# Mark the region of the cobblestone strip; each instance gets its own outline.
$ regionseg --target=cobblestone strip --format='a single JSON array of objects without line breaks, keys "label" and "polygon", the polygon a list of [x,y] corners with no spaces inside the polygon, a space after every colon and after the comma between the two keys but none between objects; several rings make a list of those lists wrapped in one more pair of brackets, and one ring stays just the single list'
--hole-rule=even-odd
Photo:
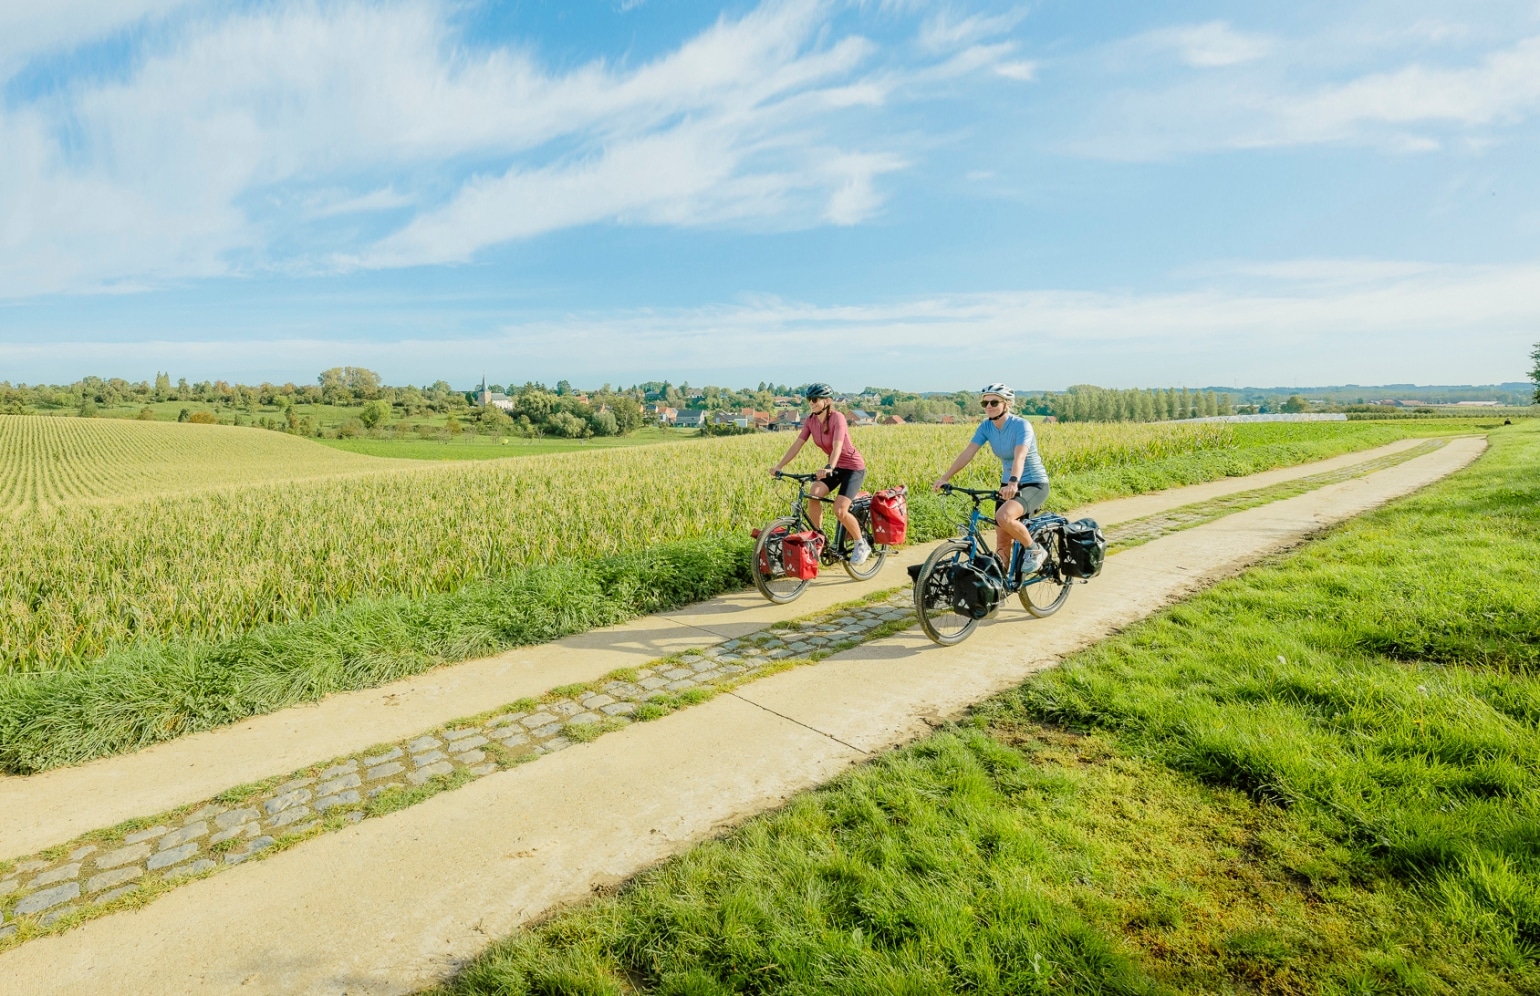
[{"label": "cobblestone strip", "polygon": [[1433,439],[1402,451],[1327,472],[1296,479],[1273,487],[1235,493],[1118,524],[1103,530],[1111,551],[1128,549],[1178,531],[1199,526],[1236,512],[1296,496],[1333,484],[1361,477],[1428,454],[1446,445],[1449,439]]},{"label": "cobblestone strip", "polygon": [[886,592],[803,619],[776,624],[746,637],[660,659],[643,668],[620,670],[593,684],[558,687],[538,700],[520,700],[499,711],[456,722],[432,732],[264,782],[232,789],[209,801],[83,836],[72,842],[17,861],[0,862],[0,951],[40,935],[62,932],[87,919],[145,902],[178,885],[278,851],[315,835],[400,809],[498,770],[586,741],[635,721],[657,718],[749,681],[906,628],[914,622],[908,591]]}]

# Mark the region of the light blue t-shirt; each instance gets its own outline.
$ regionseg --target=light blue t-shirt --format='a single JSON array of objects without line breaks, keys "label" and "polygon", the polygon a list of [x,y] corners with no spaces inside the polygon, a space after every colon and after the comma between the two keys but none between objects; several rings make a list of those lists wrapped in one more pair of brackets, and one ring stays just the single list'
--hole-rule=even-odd
[{"label": "light blue t-shirt", "polygon": [[1019,484],[1048,483],[1049,478],[1044,464],[1039,453],[1034,431],[1029,421],[1015,414],[1008,414],[999,428],[988,418],[981,422],[972,439],[973,444],[981,445],[988,444],[995,454],[1002,461],[1001,484],[1005,483],[1011,474],[1011,466],[1017,446],[1024,445],[1028,447]]}]

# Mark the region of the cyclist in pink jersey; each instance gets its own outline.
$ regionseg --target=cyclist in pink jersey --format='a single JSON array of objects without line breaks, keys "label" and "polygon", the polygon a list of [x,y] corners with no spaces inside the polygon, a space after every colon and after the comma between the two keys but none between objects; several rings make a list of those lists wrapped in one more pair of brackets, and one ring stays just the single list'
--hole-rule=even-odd
[{"label": "cyclist in pink jersey", "polygon": [[[857,538],[849,560],[858,567],[870,556],[871,551],[850,508],[866,473],[865,461],[850,439],[847,422],[843,414],[833,408],[831,388],[827,384],[815,383],[807,388],[806,395],[811,410],[798,437],[771,471],[774,476],[793,460],[809,438],[830,457],[827,464],[815,473],[819,480],[812,485],[810,495],[821,499],[837,488],[838,494],[834,501],[834,512],[848,535]],[[807,513],[813,525],[821,529],[822,502],[811,502]]]}]

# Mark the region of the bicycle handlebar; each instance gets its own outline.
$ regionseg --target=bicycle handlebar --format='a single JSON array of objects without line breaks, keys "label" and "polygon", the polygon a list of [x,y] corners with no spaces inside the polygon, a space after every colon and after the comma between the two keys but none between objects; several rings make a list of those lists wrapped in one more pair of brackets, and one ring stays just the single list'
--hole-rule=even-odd
[{"label": "bicycle handlebar", "polygon": [[974,489],[958,486],[948,483],[941,486],[941,494],[961,493],[977,501],[998,496],[999,488],[984,490]]},{"label": "bicycle handlebar", "polygon": [[811,482],[820,480],[816,474],[800,474],[782,471],[775,473],[776,478],[783,478],[806,482]]}]

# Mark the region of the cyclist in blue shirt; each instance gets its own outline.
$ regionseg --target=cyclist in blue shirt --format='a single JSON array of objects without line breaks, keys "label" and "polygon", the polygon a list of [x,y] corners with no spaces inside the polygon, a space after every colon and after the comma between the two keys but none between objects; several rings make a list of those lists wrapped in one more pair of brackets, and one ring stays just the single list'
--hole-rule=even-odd
[{"label": "cyclist in blue shirt", "polygon": [[980,424],[972,439],[932,488],[937,491],[972,460],[986,442],[1002,463],[1000,490],[996,499],[997,553],[1004,568],[1009,567],[1013,541],[1023,543],[1027,556],[1022,569],[1028,573],[1038,571],[1046,558],[1046,552],[1033,541],[1024,521],[1041,509],[1049,493],[1049,478],[1038,450],[1035,434],[1029,421],[1010,412],[1015,393],[1006,384],[994,383],[983,389],[980,398],[986,417]]}]

